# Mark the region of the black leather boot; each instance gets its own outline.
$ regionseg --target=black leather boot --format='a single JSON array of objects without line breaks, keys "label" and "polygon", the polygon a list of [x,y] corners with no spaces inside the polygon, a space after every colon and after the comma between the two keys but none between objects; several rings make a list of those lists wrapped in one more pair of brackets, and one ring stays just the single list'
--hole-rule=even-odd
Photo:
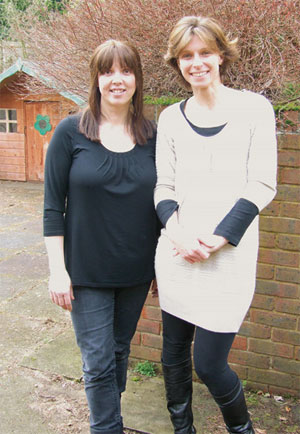
[{"label": "black leather boot", "polygon": [[165,386],[167,402],[167,406],[174,429],[174,434],[195,434],[196,430],[193,424],[192,401],[192,361],[189,359],[177,365],[167,365],[162,362]]},{"label": "black leather boot", "polygon": [[250,417],[248,412],[243,390],[243,389],[241,384],[239,380],[234,389],[228,394],[222,397],[214,397],[214,398],[221,410],[226,426],[227,431],[231,434],[255,434]]}]

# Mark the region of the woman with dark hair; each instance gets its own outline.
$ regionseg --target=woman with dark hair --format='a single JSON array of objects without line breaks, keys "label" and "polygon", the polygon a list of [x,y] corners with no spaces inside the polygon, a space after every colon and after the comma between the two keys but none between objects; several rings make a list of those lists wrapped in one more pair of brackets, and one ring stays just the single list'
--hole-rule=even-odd
[{"label": "woman with dark hair", "polygon": [[90,411],[90,433],[115,434],[124,433],[120,407],[120,397],[125,388],[130,342],[135,332],[138,319],[154,275],[154,254],[157,242],[157,221],[153,199],[153,190],[156,182],[155,159],[155,131],[153,125],[143,116],[143,79],[140,58],[136,49],[126,42],[109,40],[96,48],[90,62],[90,85],[88,107],[79,115],[71,116],[63,120],[56,129],[47,152],[45,172],[44,233],[49,260],[50,275],[49,288],[52,301],[63,308],[70,311],[78,345],[81,351],[86,395]]},{"label": "woman with dark hair", "polygon": [[191,97],[164,110],[158,122],[157,163],[157,184],[155,192],[155,201],[157,212],[164,227],[158,245],[156,257],[156,274],[163,319],[163,345],[162,360],[168,406],[175,433],[186,434],[195,433],[192,410],[192,376],[191,345],[194,338],[194,365],[197,374],[208,388],[220,408],[229,433],[254,434],[241,384],[237,375],[229,366],[227,360],[231,346],[250,305],[254,293],[258,240],[258,214],[273,198],[276,192],[276,148],[275,119],[272,107],[266,98],[252,92],[235,90],[225,86],[222,81],[229,64],[237,58],[236,40],[232,40],[225,35],[217,22],[210,18],[190,16],[182,18],[171,31],[166,61],[174,68],[184,86],[194,93]]}]

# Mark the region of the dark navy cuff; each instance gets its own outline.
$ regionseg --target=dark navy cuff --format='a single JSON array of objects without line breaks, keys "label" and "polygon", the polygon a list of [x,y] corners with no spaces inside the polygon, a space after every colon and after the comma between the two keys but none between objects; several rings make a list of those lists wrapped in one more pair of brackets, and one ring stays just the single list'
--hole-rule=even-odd
[{"label": "dark navy cuff", "polygon": [[176,201],[172,200],[163,200],[158,203],[158,204],[156,208],[156,211],[159,218],[164,227],[165,227],[168,220],[171,216],[178,208],[178,204]]},{"label": "dark navy cuff", "polygon": [[43,234],[45,237],[50,236],[63,236],[64,234],[64,217],[62,212],[61,212],[45,209],[44,212],[44,219],[43,217],[44,227]]},{"label": "dark navy cuff", "polygon": [[259,213],[257,206],[252,202],[242,198],[237,201],[237,202],[215,229],[214,234],[222,236],[228,240],[228,242],[234,246],[237,246],[247,229],[254,219]]}]

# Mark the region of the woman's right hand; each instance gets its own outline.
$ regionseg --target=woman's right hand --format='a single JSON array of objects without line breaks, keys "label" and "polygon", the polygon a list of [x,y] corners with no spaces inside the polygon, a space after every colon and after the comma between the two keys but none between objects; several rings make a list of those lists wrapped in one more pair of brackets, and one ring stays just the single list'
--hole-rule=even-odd
[{"label": "woman's right hand", "polygon": [[68,272],[64,269],[59,270],[55,270],[50,273],[49,284],[49,291],[52,302],[56,304],[66,310],[72,311],[72,305],[71,301],[74,300],[73,290]]},{"label": "woman's right hand", "polygon": [[198,239],[191,236],[187,234],[182,230],[178,230],[177,234],[173,234],[171,239],[174,245],[175,255],[179,255],[189,263],[201,262],[208,259],[210,255],[205,246],[201,244]]},{"label": "woman's right hand", "polygon": [[186,261],[190,263],[201,262],[209,258],[210,254],[207,250],[205,245],[201,244],[197,238],[192,236],[188,233],[179,225],[178,220],[178,215],[176,210],[172,215],[167,222],[166,227],[168,238],[173,242],[174,246],[175,255],[181,255]]}]

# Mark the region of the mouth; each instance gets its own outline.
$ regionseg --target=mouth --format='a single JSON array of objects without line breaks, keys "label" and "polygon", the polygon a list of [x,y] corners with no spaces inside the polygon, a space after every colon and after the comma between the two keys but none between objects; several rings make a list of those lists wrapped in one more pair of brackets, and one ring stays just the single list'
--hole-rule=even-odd
[{"label": "mouth", "polygon": [[111,89],[110,92],[114,94],[119,95],[124,93],[127,91],[124,89]]},{"label": "mouth", "polygon": [[208,75],[208,71],[203,71],[205,72],[194,72],[190,74],[191,76],[196,77],[202,77],[206,75],[207,73]]}]

